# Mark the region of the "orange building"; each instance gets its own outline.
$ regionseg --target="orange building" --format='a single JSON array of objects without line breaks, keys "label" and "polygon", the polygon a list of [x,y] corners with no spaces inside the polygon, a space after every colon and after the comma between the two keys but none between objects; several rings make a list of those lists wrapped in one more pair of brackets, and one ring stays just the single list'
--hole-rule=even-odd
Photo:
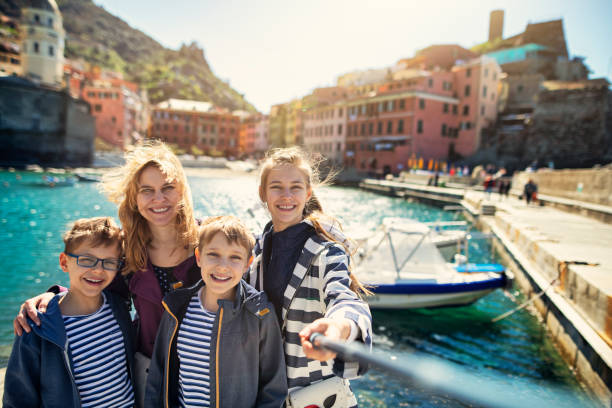
[{"label": "orange building", "polygon": [[156,105],[152,110],[151,119],[151,128],[150,137],[174,145],[191,153],[194,146],[212,156],[238,157],[240,153],[239,139],[240,123],[240,117],[230,113],[226,110],[214,107],[211,103],[207,102],[174,99],[170,99]]},{"label": "orange building", "polygon": [[145,137],[148,121],[146,93],[137,93],[138,88],[136,84],[116,78],[95,79],[82,87],[82,98],[90,103],[92,113],[96,119],[96,136],[106,142],[121,149]]}]

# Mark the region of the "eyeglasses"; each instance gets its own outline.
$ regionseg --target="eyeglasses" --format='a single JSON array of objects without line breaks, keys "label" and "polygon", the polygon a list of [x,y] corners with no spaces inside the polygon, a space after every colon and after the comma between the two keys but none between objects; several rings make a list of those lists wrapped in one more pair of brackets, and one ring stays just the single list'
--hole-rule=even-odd
[{"label": "eyeglasses", "polygon": [[88,255],[77,255],[65,252],[67,253],[65,254],[71,257],[76,258],[76,262],[79,266],[88,268],[92,268],[96,266],[101,261],[102,268],[106,270],[115,272],[120,270],[122,263],[120,259],[115,259],[111,258],[107,259],[102,259]]}]

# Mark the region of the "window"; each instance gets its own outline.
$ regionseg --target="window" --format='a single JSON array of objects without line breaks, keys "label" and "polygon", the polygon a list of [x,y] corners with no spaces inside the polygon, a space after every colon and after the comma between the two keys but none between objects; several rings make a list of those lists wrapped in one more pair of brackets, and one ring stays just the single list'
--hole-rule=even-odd
[{"label": "window", "polygon": [[419,119],[417,122],[417,133],[422,134],[423,132],[423,121]]},{"label": "window", "polygon": [[[523,91],[523,85],[518,85],[517,88],[517,92],[520,93]],[[36,43],[35,44],[36,46]]]},{"label": "window", "polygon": [[481,96],[486,97],[487,95],[487,87],[485,84],[483,87],[483,95]]},{"label": "window", "polygon": [[395,101],[391,100],[393,101],[388,101],[387,104],[387,111],[393,111],[395,107]]},{"label": "window", "polygon": [[483,104],[481,107],[481,115],[484,116],[485,114],[485,107]]},{"label": "window", "polygon": [[379,120],[377,128],[377,132],[380,136],[382,134],[383,128],[383,123],[384,122],[380,121]]},{"label": "window", "polygon": [[202,131],[203,133],[207,133],[208,132],[208,128],[207,124],[204,124],[202,127]]},{"label": "window", "polygon": [[442,124],[441,129],[441,134],[442,136],[446,136],[447,132],[447,126],[446,124]]},{"label": "window", "polygon": [[419,99],[419,108],[421,109],[425,109],[425,100],[423,99]]},{"label": "window", "polygon": [[428,81],[428,87],[431,88],[433,87],[433,79],[429,78]]},{"label": "window", "polygon": [[470,85],[466,85],[464,91],[464,95],[465,97],[469,97],[471,92],[471,87]]},{"label": "window", "polygon": [[343,109],[341,108],[339,108],[338,111],[338,116],[341,117],[342,117],[343,113]]},{"label": "window", "polygon": [[178,125],[175,124],[173,127],[173,129],[175,132],[178,131]]},{"label": "window", "polygon": [[402,119],[401,118],[398,122],[397,132],[399,133],[403,133],[404,129],[404,120]]},{"label": "window", "polygon": [[337,130],[337,134],[340,135],[342,134],[342,124],[339,124]]},{"label": "window", "polygon": [[385,107],[384,104],[384,102],[379,102],[378,107],[378,112],[383,112]]},{"label": "window", "polygon": [[466,77],[471,77],[471,68],[468,68],[466,71]]},{"label": "window", "polygon": [[34,42],[34,51],[35,53],[39,53],[39,46],[38,42]]},{"label": "window", "polygon": [[471,129],[471,122],[467,121],[469,122],[465,122],[465,128],[467,129]]},{"label": "window", "polygon": [[90,98],[94,98],[96,94],[94,93],[96,92],[93,92],[89,91],[88,93],[87,91],[87,96]]},{"label": "window", "polygon": [[47,22],[49,27],[52,27],[53,25],[53,20],[52,18],[48,18]]},{"label": "window", "polygon": [[369,124],[369,135],[372,135],[374,130],[374,123],[372,122],[370,123]]},{"label": "window", "polygon": [[405,110],[405,101],[404,99],[400,99],[399,102],[399,108],[403,110],[404,108]]},{"label": "window", "polygon": [[53,57],[54,55],[54,48],[51,44],[48,48],[49,56]]},{"label": "window", "polygon": [[168,130],[168,125],[166,124],[163,125],[163,130],[166,131]]},{"label": "window", "polygon": [[221,134],[225,133],[225,127],[220,127],[220,133],[223,133]]},{"label": "window", "polygon": [[387,129],[386,133],[389,134],[391,134],[392,133],[393,123],[390,119],[387,123]]},{"label": "window", "polygon": [[463,114],[464,116],[468,116],[469,114],[469,105],[465,105],[463,108]]},{"label": "window", "polygon": [[455,115],[459,114],[458,113],[458,107],[457,105],[453,105],[452,108],[452,113]]},{"label": "window", "polygon": [[[350,126],[347,126],[347,137],[353,136],[352,135],[352,126],[348,125]],[[339,132],[340,134],[341,126],[341,125],[339,125]]]},{"label": "window", "polygon": [[215,125],[210,125],[210,131],[211,133],[215,133],[216,129],[215,130]]},{"label": "window", "polygon": [[449,109],[449,105],[446,103],[444,103],[443,106],[443,113],[448,113]]},{"label": "window", "polygon": [[336,151],[339,152],[342,150],[341,147],[341,143],[339,142],[337,143],[337,147]]},{"label": "window", "polygon": [[40,23],[40,16],[37,14],[34,15],[34,20],[36,23]]},{"label": "window", "polygon": [[97,112],[101,112],[102,110],[102,105],[100,104],[95,104],[94,107],[94,111]]},{"label": "window", "polygon": [[484,76],[485,78],[488,77],[488,68],[485,68],[484,72]]},{"label": "window", "polygon": [[190,132],[190,127],[189,126],[185,126],[185,132],[188,132],[186,133]]},{"label": "window", "polygon": [[363,123],[361,125],[361,135],[365,135],[366,133],[366,125],[367,124]]},{"label": "window", "polygon": [[111,118],[112,123],[116,123],[116,118],[117,117],[113,116]]}]

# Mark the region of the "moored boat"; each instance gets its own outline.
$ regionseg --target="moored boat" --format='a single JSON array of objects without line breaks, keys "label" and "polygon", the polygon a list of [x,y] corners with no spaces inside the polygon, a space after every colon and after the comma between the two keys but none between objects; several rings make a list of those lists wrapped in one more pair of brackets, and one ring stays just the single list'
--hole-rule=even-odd
[{"label": "moored boat", "polygon": [[454,263],[446,262],[430,236],[431,229],[426,225],[414,221],[410,223],[391,218],[384,219],[380,229],[376,230],[368,240],[357,257],[357,264],[354,272],[365,284],[369,285],[374,294],[366,299],[372,308],[393,309],[402,309],[459,306],[470,304],[496,289],[505,287],[511,283],[511,278],[502,265],[496,264],[479,264],[467,263],[463,256],[456,259],[466,262]]}]

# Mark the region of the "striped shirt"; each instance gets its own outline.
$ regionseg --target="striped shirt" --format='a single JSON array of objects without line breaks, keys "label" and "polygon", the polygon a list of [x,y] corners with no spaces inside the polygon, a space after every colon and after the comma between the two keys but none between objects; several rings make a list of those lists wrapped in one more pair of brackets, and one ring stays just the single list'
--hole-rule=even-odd
[{"label": "striped shirt", "polygon": [[191,299],[185,315],[180,325],[177,341],[177,349],[179,360],[179,400],[181,407],[210,407],[210,356],[213,326],[216,314],[205,310],[200,300],[201,288]]},{"label": "striped shirt", "polygon": [[[349,257],[342,246],[315,235],[308,239],[296,264],[284,294],[281,316],[283,325],[281,329],[284,340],[285,358],[287,367],[288,387],[290,392],[336,375],[345,379],[358,378],[368,368],[356,362],[346,362],[339,358],[324,362],[308,359],[303,350],[299,336],[301,330],[318,318],[346,318],[353,321],[359,329],[358,340],[371,348],[372,336],[371,315],[368,305],[350,289]],[[245,280],[259,290],[263,288],[264,276],[262,262],[263,245],[266,241],[266,235],[270,233],[270,223],[257,241],[254,249],[255,257]],[[349,406],[357,406],[355,395],[349,397]]]},{"label": "striped shirt", "polygon": [[69,316],[63,316],[68,343],[72,357],[73,365],[72,369],[74,378],[80,397],[82,407],[132,407],[134,403],[134,395],[128,372],[123,335],[103,292],[104,301],[102,307],[97,311],[89,315]]}]

